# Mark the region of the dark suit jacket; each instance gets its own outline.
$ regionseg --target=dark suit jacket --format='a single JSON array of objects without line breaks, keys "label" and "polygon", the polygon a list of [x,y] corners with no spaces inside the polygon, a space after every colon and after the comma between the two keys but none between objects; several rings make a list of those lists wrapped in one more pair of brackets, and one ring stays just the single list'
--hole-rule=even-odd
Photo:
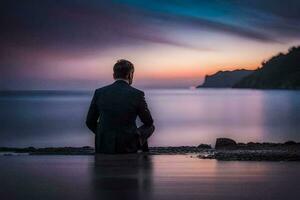
[{"label": "dark suit jacket", "polygon": [[91,131],[95,133],[95,148],[97,153],[132,153],[138,151],[138,140],[136,120],[138,115],[145,126],[153,126],[153,120],[147,106],[143,92],[130,86],[128,83],[122,80],[117,80],[112,84],[96,90],[95,92],[87,115],[86,124]]}]

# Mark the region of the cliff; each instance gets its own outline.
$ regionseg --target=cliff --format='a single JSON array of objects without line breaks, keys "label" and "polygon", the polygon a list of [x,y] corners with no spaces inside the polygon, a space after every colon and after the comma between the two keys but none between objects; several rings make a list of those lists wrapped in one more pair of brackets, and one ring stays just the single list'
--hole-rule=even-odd
[{"label": "cliff", "polygon": [[198,88],[230,88],[235,84],[245,77],[249,75],[254,71],[252,70],[238,69],[240,70],[226,71],[220,71],[212,75],[207,75],[205,76],[205,80],[203,84],[197,87]]},{"label": "cliff", "polygon": [[266,89],[300,89],[300,46],[298,47],[293,47],[289,49],[288,53],[284,54],[280,53],[262,64],[262,66],[251,74],[245,77],[232,86],[235,88],[243,88]]}]

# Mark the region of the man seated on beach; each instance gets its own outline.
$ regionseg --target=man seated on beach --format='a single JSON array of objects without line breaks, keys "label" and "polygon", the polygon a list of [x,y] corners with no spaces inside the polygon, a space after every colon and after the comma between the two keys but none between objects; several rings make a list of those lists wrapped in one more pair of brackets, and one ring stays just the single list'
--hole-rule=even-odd
[{"label": "man seated on beach", "polygon": [[[140,150],[147,152],[148,150],[148,145],[147,140],[154,132],[153,120],[144,97],[144,92],[137,89],[131,86],[133,80],[134,68],[133,64],[126,60],[118,60],[113,69],[113,76],[115,80],[113,84],[97,89],[94,94],[87,116],[86,123],[87,127],[95,134],[95,147],[96,153],[134,153]],[[141,127],[137,128],[136,121],[138,116],[143,124]]]}]

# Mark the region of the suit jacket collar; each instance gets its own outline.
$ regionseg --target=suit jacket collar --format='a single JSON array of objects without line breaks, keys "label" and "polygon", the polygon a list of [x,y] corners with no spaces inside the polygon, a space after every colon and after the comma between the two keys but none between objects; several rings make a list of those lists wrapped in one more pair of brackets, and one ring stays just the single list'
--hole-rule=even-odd
[{"label": "suit jacket collar", "polygon": [[114,83],[119,83],[124,84],[124,83],[128,85],[129,85],[128,81],[124,79],[116,79]]}]

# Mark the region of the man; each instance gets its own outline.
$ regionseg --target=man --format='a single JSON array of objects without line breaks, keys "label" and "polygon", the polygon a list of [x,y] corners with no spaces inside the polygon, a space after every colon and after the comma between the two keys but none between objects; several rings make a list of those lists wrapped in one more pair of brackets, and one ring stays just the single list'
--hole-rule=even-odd
[{"label": "man", "polygon": [[[113,69],[114,73],[113,76],[115,80],[113,84],[97,89],[94,94],[87,116],[86,123],[87,127],[95,134],[95,145],[96,153],[135,153],[140,149],[144,151],[148,151],[147,139],[151,136],[154,131],[153,120],[144,97],[144,92],[130,86],[132,84],[134,71],[134,67],[132,63],[126,60],[118,60]],[[136,120],[138,116],[143,124],[143,125],[137,129]]]}]

